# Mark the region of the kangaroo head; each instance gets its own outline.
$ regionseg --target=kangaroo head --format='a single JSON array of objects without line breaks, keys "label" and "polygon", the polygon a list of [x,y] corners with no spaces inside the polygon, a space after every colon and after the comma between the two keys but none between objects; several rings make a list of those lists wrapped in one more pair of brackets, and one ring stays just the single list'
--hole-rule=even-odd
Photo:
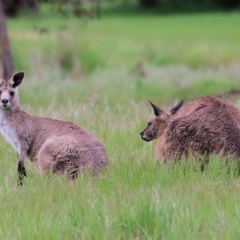
[{"label": "kangaroo head", "polygon": [[24,77],[24,73],[23,72],[19,72],[19,73],[14,74],[11,79],[7,80],[1,79],[0,77],[0,108],[5,109],[14,109],[19,106],[19,100],[18,95],[17,88],[21,83]]},{"label": "kangaroo head", "polygon": [[150,141],[159,137],[163,135],[164,132],[167,127],[168,123],[173,115],[180,109],[183,103],[183,101],[182,101],[177,105],[170,110],[170,113],[168,113],[162,110],[151,102],[152,101],[149,101],[154,111],[155,116],[150,119],[147,124],[147,125],[144,130],[140,133],[141,138],[145,141]]}]

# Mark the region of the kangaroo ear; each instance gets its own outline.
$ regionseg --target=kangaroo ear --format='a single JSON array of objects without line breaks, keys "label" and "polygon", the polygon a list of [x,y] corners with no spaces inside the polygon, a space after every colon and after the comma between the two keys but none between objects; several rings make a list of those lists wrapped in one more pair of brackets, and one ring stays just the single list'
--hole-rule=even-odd
[{"label": "kangaroo ear", "polygon": [[163,111],[158,107],[155,105],[149,100],[150,103],[154,111],[155,116],[160,116],[160,115]]},{"label": "kangaroo ear", "polygon": [[14,74],[11,80],[11,84],[13,88],[15,88],[19,86],[22,82],[24,77],[24,72],[19,72],[15,74]]},{"label": "kangaroo ear", "polygon": [[170,111],[171,115],[174,115],[182,106],[184,101],[182,100],[180,103],[173,107]]}]

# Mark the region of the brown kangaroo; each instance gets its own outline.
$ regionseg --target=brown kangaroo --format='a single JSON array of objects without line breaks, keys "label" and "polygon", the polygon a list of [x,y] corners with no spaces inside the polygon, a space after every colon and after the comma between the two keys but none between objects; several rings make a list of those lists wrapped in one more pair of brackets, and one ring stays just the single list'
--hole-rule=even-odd
[{"label": "brown kangaroo", "polygon": [[75,179],[77,176],[79,171],[83,169],[89,169],[92,175],[96,175],[100,169],[106,165],[107,161],[107,157],[105,149],[98,139],[85,129],[71,122],[64,121],[48,118],[32,116],[28,114],[20,109],[17,88],[22,82],[24,77],[24,72],[20,72],[13,75],[13,77],[9,80],[0,79],[0,130],[2,134],[13,147],[17,153],[18,161],[19,183],[22,184],[22,180],[26,173],[24,163],[24,159],[27,158],[34,164],[41,173],[49,172],[58,173],[65,173],[69,179]]},{"label": "brown kangaroo", "polygon": [[240,111],[230,102],[224,99],[216,97],[200,97],[202,98],[197,98],[185,104],[178,109],[174,115],[171,115],[166,118],[165,130],[158,130],[157,133],[152,129],[159,129],[159,125],[160,119],[164,118],[165,113],[161,109],[157,110],[158,114],[156,116],[156,106],[154,110],[155,116],[151,122],[150,126],[147,126],[142,134],[142,139],[150,141],[157,137],[158,141],[156,147],[155,156],[158,161],[163,157],[166,162],[175,157],[175,158],[179,159],[183,157],[187,158],[190,153],[196,158],[203,157],[207,159],[210,154],[219,154],[222,158],[231,155],[236,158],[240,158]]}]

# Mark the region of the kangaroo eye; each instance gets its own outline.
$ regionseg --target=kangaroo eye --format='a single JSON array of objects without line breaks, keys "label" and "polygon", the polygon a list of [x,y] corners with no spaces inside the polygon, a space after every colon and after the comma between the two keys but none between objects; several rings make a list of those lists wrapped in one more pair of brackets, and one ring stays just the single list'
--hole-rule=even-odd
[{"label": "kangaroo eye", "polygon": [[15,92],[11,91],[10,94],[12,97],[14,96]]},{"label": "kangaroo eye", "polygon": [[149,122],[148,125],[149,126],[153,123]]}]

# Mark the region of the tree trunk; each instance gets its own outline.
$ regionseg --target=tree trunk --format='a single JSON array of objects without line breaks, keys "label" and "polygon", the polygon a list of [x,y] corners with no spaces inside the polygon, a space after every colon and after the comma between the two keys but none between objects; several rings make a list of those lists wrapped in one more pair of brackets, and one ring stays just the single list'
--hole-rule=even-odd
[{"label": "tree trunk", "polygon": [[3,75],[4,79],[9,79],[13,74],[13,66],[10,48],[8,38],[6,25],[5,21],[5,17],[2,2],[2,0],[0,0],[0,37],[1,53],[2,67]]}]

